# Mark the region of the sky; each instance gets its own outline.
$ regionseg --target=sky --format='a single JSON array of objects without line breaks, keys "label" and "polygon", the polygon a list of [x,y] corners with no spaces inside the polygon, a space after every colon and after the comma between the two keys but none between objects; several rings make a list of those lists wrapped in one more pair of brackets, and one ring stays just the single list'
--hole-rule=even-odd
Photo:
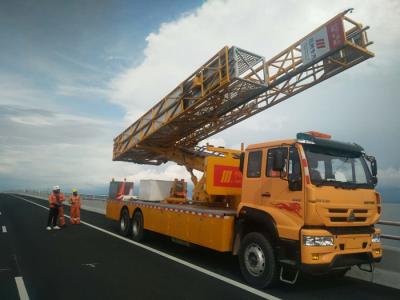
[{"label": "sky", "polygon": [[261,55],[268,59],[287,47],[338,13],[350,7],[355,9],[349,17],[370,26],[369,38],[375,42],[369,49],[375,53],[375,57],[216,135],[209,140],[212,144],[237,148],[241,142],[248,144],[277,139],[294,137],[297,132],[316,130],[329,133],[337,140],[356,142],[364,147],[367,153],[377,157],[379,169],[379,188],[400,189],[399,116],[398,81],[400,77],[400,60],[397,53],[400,46],[400,5],[398,1],[339,0],[335,1],[252,0],[178,1],[119,1],[79,0],[61,1],[0,1],[0,189],[46,189],[58,184],[66,190],[76,186],[86,192],[106,191],[110,178],[131,180],[189,178],[183,168],[172,163],[157,167],[112,161],[113,138],[132,123],[225,45],[235,45]]}]

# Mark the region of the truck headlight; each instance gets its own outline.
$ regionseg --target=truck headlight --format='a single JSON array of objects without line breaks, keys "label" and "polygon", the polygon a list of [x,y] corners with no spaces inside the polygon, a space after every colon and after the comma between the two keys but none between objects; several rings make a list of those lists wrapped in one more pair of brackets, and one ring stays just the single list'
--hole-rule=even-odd
[{"label": "truck headlight", "polygon": [[372,236],[372,243],[379,243],[381,242],[380,233],[374,233]]},{"label": "truck headlight", "polygon": [[333,236],[309,236],[305,235],[304,237],[303,235],[303,242],[305,246],[334,246],[334,243]]}]

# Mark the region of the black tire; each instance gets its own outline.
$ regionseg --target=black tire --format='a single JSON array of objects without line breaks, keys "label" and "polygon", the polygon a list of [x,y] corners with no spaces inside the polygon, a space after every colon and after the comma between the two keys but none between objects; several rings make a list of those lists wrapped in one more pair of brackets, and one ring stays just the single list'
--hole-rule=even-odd
[{"label": "black tire", "polygon": [[134,214],[131,222],[131,226],[132,238],[134,241],[139,242],[143,240],[144,236],[144,221],[142,212],[140,210],[136,210]]},{"label": "black tire", "polygon": [[269,240],[263,235],[257,232],[251,232],[244,236],[239,252],[239,261],[241,272],[246,281],[252,286],[258,288],[262,288],[271,287],[277,283],[279,279],[278,266],[273,248]]},{"label": "black tire", "polygon": [[128,236],[130,233],[131,228],[130,223],[129,213],[128,209],[124,208],[121,213],[120,219],[120,223],[119,230],[122,236]]}]

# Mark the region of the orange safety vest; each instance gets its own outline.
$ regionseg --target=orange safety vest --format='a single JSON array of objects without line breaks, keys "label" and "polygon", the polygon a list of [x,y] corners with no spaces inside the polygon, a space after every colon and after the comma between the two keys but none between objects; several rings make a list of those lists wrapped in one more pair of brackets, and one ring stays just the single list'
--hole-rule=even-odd
[{"label": "orange safety vest", "polygon": [[80,207],[81,205],[81,199],[79,195],[76,196],[72,195],[70,199],[70,202],[72,206],[76,206]]},{"label": "orange safety vest", "polygon": [[59,193],[58,196],[58,200],[56,194],[52,193],[49,196],[49,203],[50,208],[55,207],[56,204],[61,205],[64,200],[65,200],[64,195],[65,194]]}]

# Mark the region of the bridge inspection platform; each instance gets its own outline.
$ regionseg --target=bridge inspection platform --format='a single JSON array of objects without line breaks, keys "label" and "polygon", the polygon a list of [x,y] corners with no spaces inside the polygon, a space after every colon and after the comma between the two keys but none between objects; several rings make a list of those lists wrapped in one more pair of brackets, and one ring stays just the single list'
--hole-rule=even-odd
[{"label": "bridge inspection platform", "polygon": [[[0,299],[138,299],[337,299],[400,299],[400,290],[349,277],[336,280],[329,279],[301,277],[295,285],[281,284],[274,288],[265,290],[257,290],[245,284],[242,280],[236,258],[230,254],[219,253],[203,248],[194,249],[175,244],[166,237],[150,233],[144,243],[138,244],[117,234],[117,225],[98,213],[85,210],[81,211],[82,225],[70,225],[61,230],[46,231],[47,211],[48,204],[46,200],[31,196],[1,193],[0,201]],[[67,206],[64,213],[69,216],[69,210]]]}]

